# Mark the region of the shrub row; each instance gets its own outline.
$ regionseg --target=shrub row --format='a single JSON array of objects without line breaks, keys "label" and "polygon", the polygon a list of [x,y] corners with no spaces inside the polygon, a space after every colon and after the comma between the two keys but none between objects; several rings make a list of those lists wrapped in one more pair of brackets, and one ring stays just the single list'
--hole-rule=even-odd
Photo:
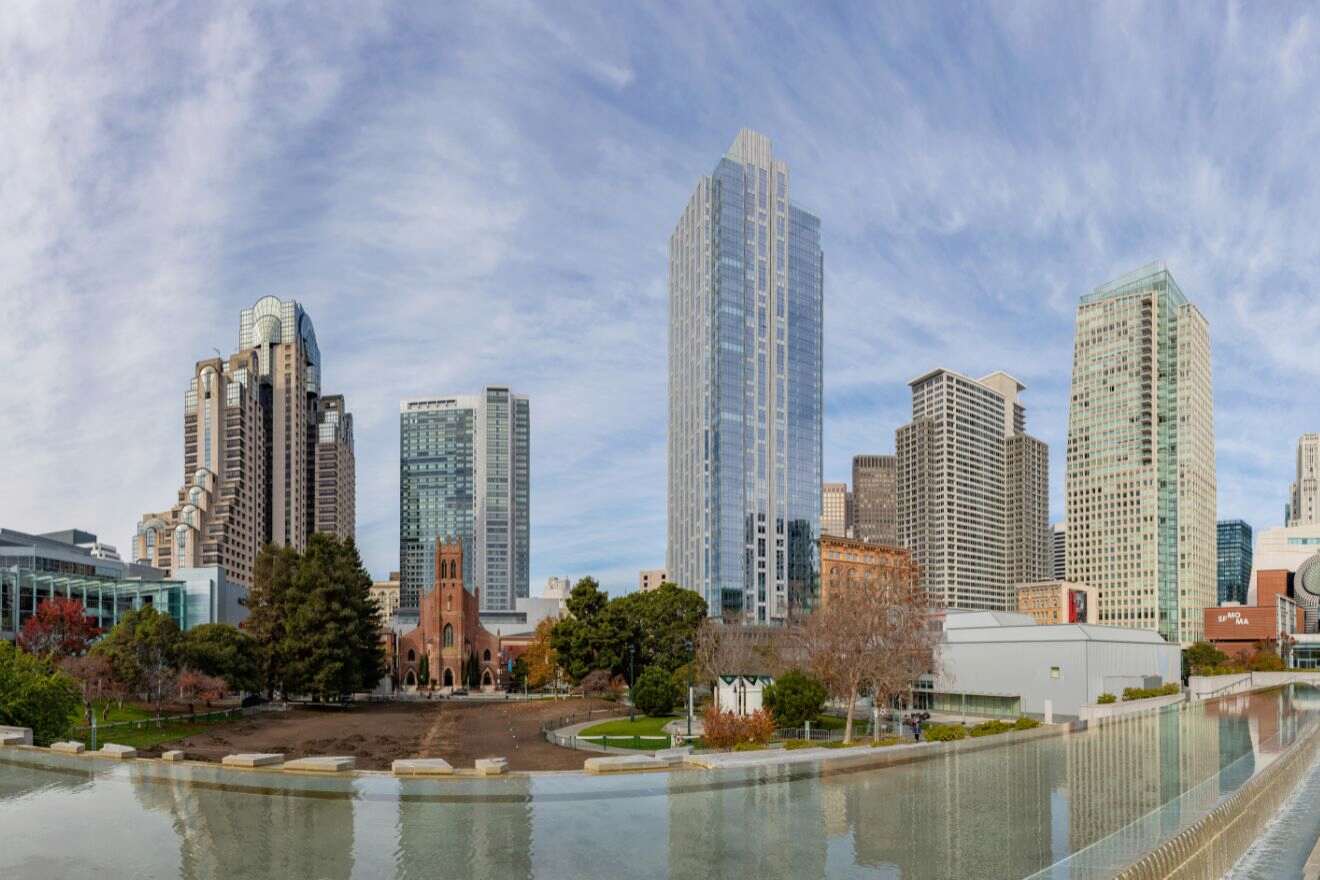
[{"label": "shrub row", "polygon": [[769,713],[762,709],[749,716],[738,716],[731,712],[721,712],[713,706],[708,706],[703,716],[703,741],[706,746],[718,749],[730,749],[741,743],[753,743],[762,746],[768,743],[775,730],[775,724]]},{"label": "shrub row", "polygon": [[1039,720],[1023,716],[1012,722],[1000,720],[987,720],[969,728],[959,724],[932,724],[924,726],[922,730],[923,739],[940,742],[961,740],[968,736],[977,737],[996,735],[1012,731],[1032,730],[1040,725]]},{"label": "shrub row", "polygon": [[1181,690],[1181,685],[1175,681],[1156,688],[1124,688],[1123,695],[1123,701],[1131,701],[1178,694]]},{"label": "shrub row", "polygon": [[1115,703],[1117,699],[1115,695],[1111,693],[1102,693],[1097,699],[1097,703],[1102,705]]}]

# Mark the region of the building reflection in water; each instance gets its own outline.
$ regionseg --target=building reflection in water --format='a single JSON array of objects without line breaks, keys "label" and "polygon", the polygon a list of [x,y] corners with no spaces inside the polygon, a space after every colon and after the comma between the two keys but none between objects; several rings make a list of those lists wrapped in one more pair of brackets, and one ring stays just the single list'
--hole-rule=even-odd
[{"label": "building reflection in water", "polygon": [[[839,804],[826,798],[819,779],[785,781],[783,772],[772,770],[751,770],[733,777],[747,784],[724,788],[671,792],[668,798],[668,869],[674,877],[734,876],[731,872],[715,866],[737,866],[736,876],[760,878],[822,877],[826,874],[826,823],[832,811],[837,819]],[[676,773],[670,775],[671,788],[698,786],[707,781],[698,773]]]},{"label": "building reflection in water", "polygon": [[[517,878],[644,876],[683,878],[755,877],[759,880],[861,874],[915,880],[1024,877],[1063,861],[1050,876],[1076,876],[1122,862],[1197,817],[1283,752],[1320,707],[1320,692],[1307,689],[1294,699],[1288,691],[1265,692],[1113,721],[1084,732],[999,743],[992,748],[882,769],[800,778],[809,768],[649,774],[596,778],[566,774],[438,781],[226,773],[213,767],[135,762],[112,764],[42,756],[36,768],[0,761],[0,876],[146,876],[200,878],[498,877]],[[54,826],[81,829],[54,846],[46,832]]]},{"label": "building reflection in water", "polygon": [[[276,780],[285,791],[266,793],[241,792],[192,783],[203,774],[191,775],[184,767],[172,774],[161,774],[147,764],[128,766],[134,781],[134,792],[140,805],[170,817],[179,843],[181,880],[223,877],[268,877],[346,880],[354,873],[354,804],[351,784],[346,780],[337,785],[321,785],[317,796],[305,796],[303,788],[291,788],[288,780]],[[249,785],[264,785],[262,774],[253,773]]]}]

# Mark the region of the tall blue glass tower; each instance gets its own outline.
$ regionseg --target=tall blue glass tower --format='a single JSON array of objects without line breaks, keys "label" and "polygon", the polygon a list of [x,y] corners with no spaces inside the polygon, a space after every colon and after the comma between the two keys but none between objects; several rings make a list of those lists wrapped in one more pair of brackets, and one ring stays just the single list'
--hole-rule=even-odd
[{"label": "tall blue glass tower", "polygon": [[673,581],[704,594],[711,614],[760,623],[783,622],[794,608],[810,609],[819,591],[818,539],[821,508],[823,258],[819,219],[790,202],[788,165],[774,157],[768,137],[744,129],[710,175],[701,178],[669,242],[668,570]]},{"label": "tall blue glass tower", "polygon": [[1228,520],[1217,522],[1217,591],[1219,605],[1229,601],[1245,604],[1253,561],[1253,534],[1251,526],[1242,520]]},{"label": "tall blue glass tower", "polygon": [[530,423],[528,399],[502,386],[489,386],[479,394],[410,399],[400,403],[400,610],[415,614],[421,598],[434,587],[434,555],[436,539],[461,542],[464,547],[464,584],[480,589],[480,608],[482,612],[515,610],[516,600],[529,596],[529,523]]}]

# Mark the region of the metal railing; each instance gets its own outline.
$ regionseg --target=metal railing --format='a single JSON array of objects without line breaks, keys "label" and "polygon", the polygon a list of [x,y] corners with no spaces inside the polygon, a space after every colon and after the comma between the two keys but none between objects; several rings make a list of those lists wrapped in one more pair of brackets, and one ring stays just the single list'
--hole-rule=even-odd
[{"label": "metal railing", "polygon": [[150,729],[160,729],[168,725],[194,723],[204,721],[240,717],[260,712],[275,711],[282,711],[286,708],[279,704],[265,704],[248,707],[235,707],[207,712],[157,716],[103,724],[81,725],[72,728],[71,734],[74,738],[87,743],[89,748],[95,750],[99,741],[103,742],[107,732],[122,730],[144,731]]}]

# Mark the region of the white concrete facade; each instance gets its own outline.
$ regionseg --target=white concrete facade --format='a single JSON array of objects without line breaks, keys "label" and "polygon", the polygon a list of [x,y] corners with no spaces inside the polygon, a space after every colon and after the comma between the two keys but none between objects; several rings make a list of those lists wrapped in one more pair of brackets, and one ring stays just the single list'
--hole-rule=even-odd
[{"label": "white concrete facade", "polygon": [[1181,647],[1166,642],[1155,632],[1116,627],[1078,624],[1039,626],[1024,615],[985,612],[955,613],[947,615],[940,659],[942,669],[935,681],[936,691],[1020,695],[1022,712],[1042,716],[1047,699],[1055,716],[1077,717],[1082,706],[1094,704],[1102,693],[1120,694],[1124,688],[1179,681],[1181,672]]}]

